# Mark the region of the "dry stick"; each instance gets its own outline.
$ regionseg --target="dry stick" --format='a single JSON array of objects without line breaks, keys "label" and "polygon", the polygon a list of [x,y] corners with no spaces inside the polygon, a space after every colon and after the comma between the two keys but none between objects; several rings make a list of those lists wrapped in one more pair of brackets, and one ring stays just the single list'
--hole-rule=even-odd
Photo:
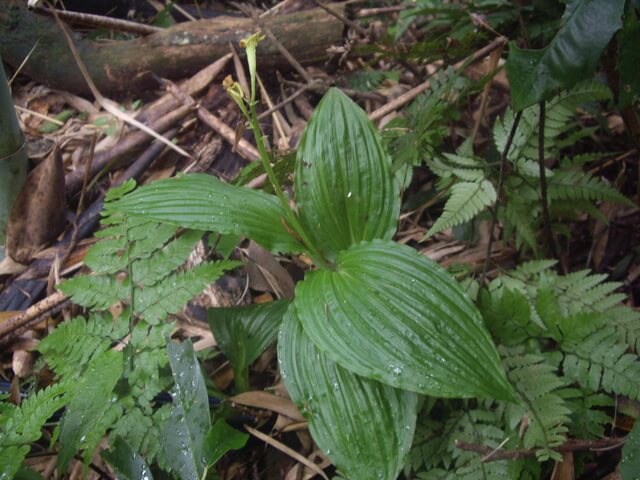
[{"label": "dry stick", "polygon": [[254,10],[250,9],[243,5],[238,3],[233,3],[239,10],[252,18],[252,19],[271,43],[275,46],[282,55],[301,76],[307,83],[311,83],[313,80],[308,73],[302,66],[266,26]]},{"label": "dry stick", "polygon": [[[198,72],[190,78],[178,84],[181,90],[191,96],[195,95],[210,85],[213,80],[226,66],[232,56],[230,52]],[[142,109],[136,117],[139,121],[147,123],[155,121],[159,117],[179,107],[183,103],[178,100],[171,93],[167,93],[160,98]]]},{"label": "dry stick", "polygon": [[[420,94],[425,91],[430,87],[430,80],[426,81],[401,95],[390,102],[369,114],[369,118],[373,121],[379,120],[390,113],[400,108],[411,101]],[[496,49],[504,46],[507,42],[506,37],[499,37],[489,44],[463,60],[454,64],[454,69],[459,69],[477,61]]]},{"label": "dry stick", "polygon": [[385,7],[371,8],[367,8],[358,10],[355,14],[356,17],[361,18],[369,17],[378,15],[385,14],[393,13],[405,10],[413,6],[406,4],[404,5],[397,5]]},{"label": "dry stick", "polygon": [[[0,335],[0,346],[4,346],[9,345],[16,340],[24,333],[48,318],[57,314],[70,303],[70,299],[66,297],[59,303],[54,305],[40,313],[29,319],[19,326],[17,326],[6,334]],[[56,295],[57,293],[52,294]]]},{"label": "dry stick", "polygon": [[544,145],[545,117],[546,111],[545,102],[543,99],[539,104],[538,148],[538,157],[540,177],[541,197],[541,201],[544,229],[548,246],[551,251],[552,257],[558,259],[557,251],[551,227],[551,222],[548,205],[546,177],[544,159]]},{"label": "dry stick", "polygon": [[[94,158],[91,168],[91,174],[94,175],[105,168],[108,164],[116,158],[127,153],[136,148],[140,147],[150,140],[150,136],[144,131],[137,130],[129,133],[124,140],[120,142],[109,150],[97,153]],[[177,108],[150,125],[154,130],[163,132],[170,128],[190,112],[194,109],[188,105]],[[78,190],[81,186],[84,176],[83,172],[77,170],[68,174],[65,179],[65,185],[67,196],[71,195]]]},{"label": "dry stick", "polygon": [[488,104],[489,95],[493,82],[493,78],[497,72],[498,63],[503,51],[503,45],[491,53],[488,68],[488,73],[491,77],[487,82],[483,89],[481,97],[481,103],[477,119],[474,125],[471,136],[472,140],[472,144],[474,142],[478,132]]},{"label": "dry stick", "polygon": [[311,88],[311,85],[306,84],[308,85],[304,85],[293,93],[293,94],[288,97],[280,102],[274,105],[266,111],[257,116],[259,121],[267,117],[273,113],[279,110],[293,101],[305,92]]},{"label": "dry stick", "polygon": [[496,200],[494,208],[492,212],[492,220],[489,232],[489,240],[484,264],[483,268],[482,279],[486,276],[488,265],[492,252],[494,233],[497,223],[497,211],[502,199],[502,188],[504,181],[505,173],[507,166],[507,161],[508,153],[512,143],[522,116],[522,110],[517,112],[515,117],[501,157],[499,171],[499,178],[497,188]]},{"label": "dry stick", "polygon": [[160,79],[161,83],[166,86],[167,90],[186,106],[191,108],[195,106],[198,118],[214,130],[232,145],[235,145],[235,149],[247,160],[252,161],[259,159],[259,153],[249,142],[242,138],[236,142],[236,136],[235,131],[221,120],[199,104],[189,95],[182,91],[179,87],[169,80],[164,79]]},{"label": "dry stick", "polygon": [[331,15],[332,15],[343,23],[356,31],[360,34],[364,36],[368,36],[368,31],[356,23],[340,14],[340,13],[335,11],[334,9],[318,0],[314,0],[314,3]]},{"label": "dry stick", "polygon": [[[500,451],[494,451],[494,448],[484,445],[473,444],[456,439],[455,444],[456,448],[466,451],[475,452],[480,454],[487,455],[485,462],[511,459],[512,460],[536,456],[536,449],[519,449]],[[587,450],[594,451],[605,449],[610,449],[619,448],[625,444],[626,438],[603,438],[605,439],[593,440],[569,439],[564,444],[552,449],[557,452],[566,452],[583,451]],[[489,457],[489,453],[494,453]]]},{"label": "dry stick", "polygon": [[66,295],[60,292],[56,292],[30,307],[26,310],[8,319],[4,322],[0,324],[0,338],[18,328],[23,326],[42,314],[48,312],[54,307],[67,299]]},{"label": "dry stick", "polygon": [[96,87],[87,70],[65,26],[58,16],[57,12],[53,8],[52,12],[68,44],[69,48],[84,79],[96,100],[105,110],[126,123],[134,126],[164,143],[175,151],[188,158],[192,158],[187,152],[134,118],[127,114],[119,110],[118,106],[113,102],[102,95]]},{"label": "dry stick", "polygon": [[130,21],[97,15],[77,12],[64,10],[40,7],[39,9],[52,14],[54,9],[57,15],[62,19],[77,23],[81,23],[86,25],[95,26],[118,31],[135,33],[145,35],[155,33],[164,29],[152,26]]},{"label": "dry stick", "polygon": [[292,458],[306,466],[326,480],[328,480],[328,478],[321,468],[317,465],[291,448],[258,430],[252,428],[244,424],[244,427],[250,434],[274,447]]},{"label": "dry stick", "polygon": [[[274,126],[281,139],[282,138],[287,138],[291,132],[291,128],[289,125],[279,112],[273,112],[273,119]],[[257,83],[263,100],[271,110],[273,103],[259,75],[256,74]],[[272,141],[275,143],[275,140]]]}]

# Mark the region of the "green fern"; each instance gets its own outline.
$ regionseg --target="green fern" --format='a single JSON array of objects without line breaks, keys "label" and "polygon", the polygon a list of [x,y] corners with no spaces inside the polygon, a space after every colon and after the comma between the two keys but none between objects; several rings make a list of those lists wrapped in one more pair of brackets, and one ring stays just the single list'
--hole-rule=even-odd
[{"label": "green fern", "polygon": [[68,390],[68,385],[64,383],[57,383],[31,395],[18,407],[4,409],[0,415],[0,478],[9,479],[13,477],[19,469],[24,458],[30,450],[30,444],[37,441],[41,438],[43,425],[50,419],[53,414],[65,406],[69,399],[67,394]]},{"label": "green fern", "polygon": [[565,376],[594,391],[603,390],[607,392],[625,395],[635,400],[640,400],[640,358],[636,355],[628,353],[629,346],[620,342],[615,328],[610,327],[596,330],[586,337],[577,341],[573,339],[562,343],[561,348],[565,354],[562,366]]},{"label": "green fern", "polygon": [[129,328],[127,319],[122,316],[111,320],[105,315],[94,314],[87,320],[81,317],[77,317],[61,324],[38,344],[38,349],[44,356],[49,367],[61,378],[72,379],[79,377],[84,371],[91,360],[103,352],[107,351],[114,342],[125,337],[128,333]]},{"label": "green fern", "polygon": [[[539,110],[536,105],[524,110],[507,156],[510,165],[502,186],[505,202],[497,209],[497,216],[504,227],[504,238],[514,237],[517,248],[527,248],[537,255],[538,251],[537,233],[540,229],[542,219],[540,180],[538,141]],[[498,180],[498,172],[486,162],[472,157],[468,151],[463,154],[460,150],[457,155],[447,154],[428,156],[427,165],[438,176],[437,189],[450,191],[442,214],[427,233],[427,237],[435,233],[464,223],[494,204],[497,196],[494,185]],[[597,157],[590,155],[583,155],[570,160],[565,158],[558,169],[545,168],[548,186],[547,195],[552,218],[574,218],[578,212],[585,212],[596,217],[603,217],[594,203],[600,201],[608,201],[629,205],[633,203],[603,181],[580,170],[582,164]],[[570,146],[566,143],[571,137],[575,141],[581,137],[579,133],[571,134],[563,140],[563,136],[575,128],[573,120],[577,106],[584,102],[611,98],[607,86],[595,83],[585,83],[557,96],[547,104],[545,120],[545,158],[559,157],[559,148]],[[501,120],[496,121],[493,130],[493,139],[498,152],[503,152],[515,120],[515,113],[509,108]]]},{"label": "green fern", "polygon": [[552,450],[565,442],[565,437],[569,429],[571,411],[557,391],[566,386],[566,382],[559,377],[556,372],[556,367],[547,363],[543,356],[525,353],[523,348],[506,349],[502,347],[501,352],[508,376],[517,391],[523,400],[525,406],[509,405],[507,409],[512,427],[518,425],[525,416],[529,422],[523,437],[523,444],[525,448],[537,448],[537,456],[540,461],[551,459],[560,460],[562,456]]},{"label": "green fern", "polygon": [[[577,107],[587,102],[611,99],[611,93],[606,85],[593,82],[586,82],[560,94],[547,103],[545,113],[545,158],[554,157],[562,134],[571,126],[569,122],[574,115]],[[523,110],[521,119],[507,156],[508,160],[514,163],[521,159],[528,159],[537,162],[538,156],[538,139],[539,109],[536,105]],[[496,122],[493,133],[495,144],[499,152],[503,152],[515,119],[515,114],[511,109],[507,109],[503,119]]]},{"label": "green fern", "polygon": [[[162,426],[169,413],[169,407],[156,407],[156,397],[173,384],[166,349],[166,340],[175,326],[166,318],[181,309],[184,304],[218,278],[225,271],[236,267],[239,263],[227,261],[204,263],[190,270],[179,271],[203,233],[195,230],[182,231],[170,226],[124,216],[112,208],[112,203],[134,187],[130,182],[108,193],[102,224],[106,227],[96,236],[101,240],[90,249],[85,263],[94,270],[92,275],[79,276],[63,283],[60,288],[78,304],[92,309],[88,319],[78,317],[58,326],[38,347],[44,359],[64,385],[71,381],[73,386],[64,398],[69,406],[58,429],[60,442],[59,466],[63,472],[76,452],[82,451],[85,463],[89,462],[105,435],[120,436],[139,452],[162,467],[168,467],[160,443]],[[125,304],[123,313],[114,317],[109,313],[101,313],[117,303]]]},{"label": "green fern", "polygon": [[427,237],[446,229],[463,223],[468,221],[481,211],[495,202],[496,198],[496,192],[491,182],[487,180],[483,180],[478,182],[463,182],[457,183],[451,187],[451,195],[445,205],[443,213],[434,224],[427,233]]}]

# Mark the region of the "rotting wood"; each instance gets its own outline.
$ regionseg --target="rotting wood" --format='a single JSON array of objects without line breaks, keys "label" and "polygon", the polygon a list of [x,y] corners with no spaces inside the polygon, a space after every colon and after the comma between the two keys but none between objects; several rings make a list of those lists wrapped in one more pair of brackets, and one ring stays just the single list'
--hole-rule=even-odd
[{"label": "rotting wood", "polygon": [[[227,54],[229,50],[228,43],[234,43],[254,32],[256,27],[252,19],[232,17],[217,18],[183,23],[154,34],[131,41],[113,41],[106,43],[83,38],[76,41],[76,45],[97,88],[104,94],[116,91],[133,91],[153,84],[152,73],[167,78],[180,78],[191,74],[210,62]],[[23,0],[8,0],[0,3],[0,56],[11,65],[19,65],[39,38],[40,42],[22,71],[36,80],[54,87],[78,93],[89,93],[89,89],[82,77],[60,30],[50,18],[28,10]],[[343,23],[320,9],[311,9],[290,14],[267,17],[262,20],[291,54],[308,64],[324,60],[328,46],[343,42]],[[263,41],[258,50],[261,68],[287,67],[288,63],[275,46]]]}]

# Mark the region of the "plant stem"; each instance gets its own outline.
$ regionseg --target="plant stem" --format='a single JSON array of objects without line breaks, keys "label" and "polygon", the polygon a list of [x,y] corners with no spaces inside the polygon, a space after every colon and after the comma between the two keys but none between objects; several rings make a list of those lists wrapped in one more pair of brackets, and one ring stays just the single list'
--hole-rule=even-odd
[{"label": "plant stem", "polygon": [[237,369],[234,368],[234,382],[237,393],[242,393],[250,390],[249,375],[249,368]]},{"label": "plant stem", "polygon": [[497,187],[496,200],[494,208],[492,212],[492,220],[489,233],[489,238],[485,260],[483,268],[482,279],[486,276],[488,265],[492,252],[494,233],[497,222],[497,211],[502,199],[502,191],[507,163],[508,153],[514,138],[522,116],[523,111],[521,110],[516,114],[500,160],[499,177]]},{"label": "plant stem", "polygon": [[264,137],[260,128],[257,113],[255,107],[255,102],[251,102],[248,118],[250,124],[253,132],[264,169],[285,213],[285,221],[300,238],[312,257],[315,263],[325,268],[329,268],[329,263],[313,244],[300,223],[296,214],[293,210],[276,177],[271,164],[271,158],[266,148]]},{"label": "plant stem", "polygon": [[548,206],[547,188],[544,159],[544,141],[545,119],[546,112],[545,101],[539,103],[538,149],[538,156],[540,177],[541,199],[543,219],[543,223],[546,236],[547,244],[553,257],[558,259],[557,252],[551,226],[550,216]]}]

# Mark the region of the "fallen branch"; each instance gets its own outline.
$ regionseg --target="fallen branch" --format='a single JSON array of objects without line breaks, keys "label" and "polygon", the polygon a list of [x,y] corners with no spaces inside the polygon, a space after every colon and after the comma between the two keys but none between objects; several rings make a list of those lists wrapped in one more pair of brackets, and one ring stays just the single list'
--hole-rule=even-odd
[{"label": "fallen branch", "polygon": [[[238,44],[239,40],[254,32],[256,28],[253,19],[233,17],[216,17],[216,18],[183,23],[135,40],[104,43],[83,38],[74,41],[90,76],[99,90],[105,95],[115,91],[132,91],[155,85],[152,73],[164,78],[184,78],[229,52],[228,43]],[[22,71],[36,80],[54,87],[77,93],[90,93],[66,44],[54,22],[50,18],[28,10],[24,0],[5,0],[0,3],[0,30],[2,37],[0,44],[0,56],[11,65],[19,65],[39,38],[40,42]],[[319,8],[288,14],[266,17],[260,20],[293,56],[311,64],[326,59],[328,46],[343,43],[343,24],[337,19]],[[288,68],[288,62],[271,42],[263,42],[258,49],[261,68]]]}]

